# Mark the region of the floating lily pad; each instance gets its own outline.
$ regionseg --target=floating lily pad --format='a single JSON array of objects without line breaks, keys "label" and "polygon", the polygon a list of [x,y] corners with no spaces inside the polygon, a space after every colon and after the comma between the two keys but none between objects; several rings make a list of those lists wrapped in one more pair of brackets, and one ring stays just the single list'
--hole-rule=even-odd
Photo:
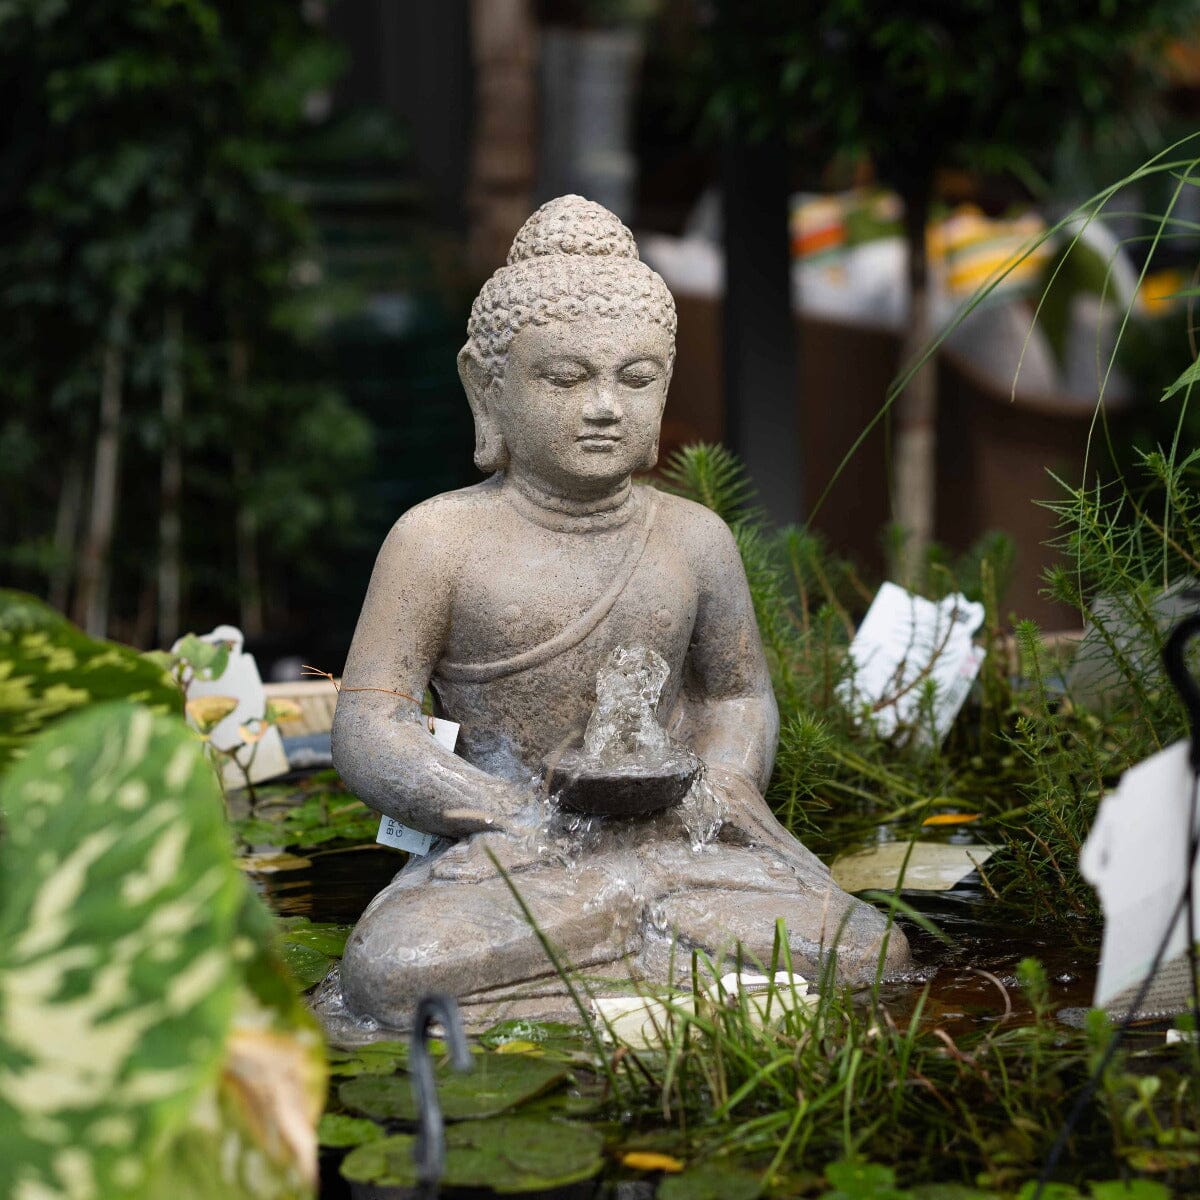
[{"label": "floating lily pad", "polygon": [[656,1193],[657,1200],[754,1200],[762,1194],[763,1187],[760,1175],[731,1167],[707,1164],[689,1168],[681,1174],[664,1177]]},{"label": "floating lily pad", "polygon": [[1172,1193],[1168,1187],[1156,1181],[1143,1179],[1096,1181],[1089,1186],[1093,1200],[1171,1200]]},{"label": "floating lily pad", "polygon": [[[472,1073],[459,1073],[443,1063],[435,1069],[443,1115],[448,1121],[480,1119],[504,1113],[563,1084],[570,1076],[560,1065],[524,1055],[478,1055]],[[415,1121],[417,1116],[409,1078],[406,1074],[387,1076],[365,1074],[341,1085],[338,1095],[344,1106],[377,1118]]]},{"label": "floating lily pad", "polygon": [[241,870],[255,874],[286,872],[304,869],[312,865],[308,858],[284,852],[247,854],[237,857],[236,864]]},{"label": "floating lily pad", "polygon": [[1154,1173],[1161,1173],[1192,1168],[1200,1164],[1200,1148],[1157,1147],[1132,1149],[1126,1156],[1127,1163],[1136,1170]]},{"label": "floating lily pad", "polygon": [[284,923],[281,946],[284,959],[298,981],[307,989],[322,980],[336,961],[341,957],[351,926],[335,924],[313,924],[306,918],[293,918]]},{"label": "floating lily pad", "polygon": [[984,864],[994,852],[995,847],[981,844],[965,845],[930,842],[889,842],[837,859],[831,867],[832,878],[843,890],[854,893],[870,889],[892,890],[900,883],[906,891],[946,891]]},{"label": "floating lily pad", "polygon": [[322,1146],[334,1148],[354,1147],[381,1140],[385,1136],[382,1128],[372,1120],[335,1113],[327,1113],[322,1116],[318,1128],[318,1138]]},{"label": "floating lily pad", "polygon": [[915,1200],[998,1200],[997,1193],[978,1189],[964,1184],[949,1182],[938,1183],[918,1184],[907,1189],[908,1195]]},{"label": "floating lily pad", "polygon": [[895,1187],[895,1170],[882,1164],[868,1163],[836,1162],[827,1165],[823,1172],[832,1190],[826,1193],[824,1200],[907,1200],[907,1196]]},{"label": "floating lily pad", "polygon": [[[1082,1193],[1072,1185],[1058,1182],[1049,1182],[1042,1186],[1040,1192],[1041,1200],[1082,1200]],[[1037,1180],[1029,1180],[1021,1187],[1017,1194],[1017,1200],[1031,1200],[1038,1192],[1039,1186]]]},{"label": "floating lily pad", "polygon": [[301,945],[306,946],[332,957],[339,957],[343,954],[346,941],[352,929],[351,925],[328,923],[314,923],[302,917],[284,919],[280,922],[283,928],[283,939],[286,944]]},{"label": "floating lily pad", "polygon": [[[546,1190],[585,1180],[599,1172],[603,1163],[603,1137],[597,1130],[568,1122],[511,1117],[453,1126],[446,1131],[446,1168],[442,1182],[445,1187],[487,1187],[501,1195]],[[341,1168],[344,1177],[355,1182],[370,1183],[383,1187],[411,1187],[417,1183],[413,1160],[414,1136],[398,1135],[360,1146],[348,1154]]]},{"label": "floating lily pad", "polygon": [[[374,1043],[351,1050],[331,1049],[328,1053],[331,1074],[343,1077],[354,1077],[362,1075],[391,1075],[407,1066],[409,1051],[408,1042],[388,1040]],[[431,1054],[439,1053],[432,1039],[429,1044]]]}]

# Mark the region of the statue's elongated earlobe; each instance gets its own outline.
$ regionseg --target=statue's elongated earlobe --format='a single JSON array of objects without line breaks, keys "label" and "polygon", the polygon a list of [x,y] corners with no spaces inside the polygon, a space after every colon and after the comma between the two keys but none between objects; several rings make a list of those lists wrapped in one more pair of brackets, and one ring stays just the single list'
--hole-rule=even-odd
[{"label": "statue's elongated earlobe", "polygon": [[475,425],[475,443],[474,462],[481,471],[491,473],[506,467],[508,460],[507,446],[491,411],[491,398],[496,381],[474,355],[469,343],[460,350],[457,360],[460,377],[472,411]]}]

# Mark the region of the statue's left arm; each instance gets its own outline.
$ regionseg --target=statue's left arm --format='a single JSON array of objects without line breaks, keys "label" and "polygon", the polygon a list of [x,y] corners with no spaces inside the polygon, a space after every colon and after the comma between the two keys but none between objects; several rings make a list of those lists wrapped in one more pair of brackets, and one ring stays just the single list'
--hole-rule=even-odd
[{"label": "statue's left arm", "polygon": [[729,527],[708,510],[691,509],[693,536],[689,538],[698,586],[698,604],[683,690],[671,720],[672,732],[692,747],[706,763],[711,781],[725,794],[730,806],[730,833],[740,832],[753,841],[792,840],[771,812],[762,795],[769,783],[779,736],[779,714],[741,556]]}]

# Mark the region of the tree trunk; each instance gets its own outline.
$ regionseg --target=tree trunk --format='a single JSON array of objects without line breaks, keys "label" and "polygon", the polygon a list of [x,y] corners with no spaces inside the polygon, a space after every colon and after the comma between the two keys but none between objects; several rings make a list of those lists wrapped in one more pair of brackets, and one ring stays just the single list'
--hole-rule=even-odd
[{"label": "tree trunk", "polygon": [[723,234],[725,254],[723,353],[727,440],[742,459],[757,490],[759,503],[777,525],[801,520],[803,501],[795,324],[792,309],[788,215],[789,195],[788,156],[780,139],[751,144],[735,133],[724,148],[722,167]]},{"label": "tree trunk", "polygon": [[511,239],[531,211],[535,181],[537,133],[537,33],[531,0],[470,0],[470,31],[475,93],[475,125],[467,205],[469,217],[469,253],[472,267],[482,277],[505,262]]},{"label": "tree trunk", "polygon": [[163,369],[161,393],[161,411],[163,430],[160,485],[159,548],[157,599],[157,641],[162,648],[171,645],[181,632],[181,547],[182,445],[185,397],[183,375],[183,331],[182,314],[178,305],[171,305],[165,313],[163,343]]},{"label": "tree trunk", "polygon": [[[232,466],[237,505],[235,525],[235,545],[240,606],[240,620],[243,633],[247,638],[261,635],[265,626],[257,542],[258,535],[257,518],[247,499],[252,476],[251,457],[235,428],[232,435]],[[235,337],[230,345],[229,380],[234,412],[239,414],[245,409],[249,376],[249,346],[243,338]]]},{"label": "tree trunk", "polygon": [[112,319],[108,341],[104,347],[98,423],[94,454],[91,503],[86,534],[80,557],[78,584],[72,618],[92,636],[103,637],[107,633],[110,577],[110,562],[119,486],[119,456],[125,360],[124,338],[128,310],[118,309]]},{"label": "tree trunk", "polygon": [[[893,571],[900,582],[909,586],[917,584],[934,531],[937,394],[936,358],[932,355],[914,375],[894,406],[893,517],[906,536]],[[907,367],[931,340],[931,320],[926,231],[930,197],[928,185],[910,187],[904,191],[909,301],[909,325],[902,346],[901,361]]]},{"label": "tree trunk", "polygon": [[52,607],[66,613],[70,595],[71,582],[74,572],[82,505],[84,476],[83,453],[80,447],[70,454],[63,477],[58,500],[54,530],[55,561],[49,574],[48,587],[48,600]]}]

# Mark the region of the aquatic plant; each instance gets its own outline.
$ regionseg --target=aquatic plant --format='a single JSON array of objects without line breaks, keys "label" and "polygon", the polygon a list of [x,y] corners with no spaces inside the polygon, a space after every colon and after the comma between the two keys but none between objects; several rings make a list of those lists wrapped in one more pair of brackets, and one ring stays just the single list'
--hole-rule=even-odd
[{"label": "aquatic plant", "polygon": [[[977,813],[1001,851],[987,866],[986,883],[996,896],[1042,922],[1093,925],[1100,917],[1094,893],[1077,872],[1077,856],[1101,798],[1124,771],[1185,732],[1183,707],[1156,667],[1167,624],[1155,603],[1165,580],[1175,580],[1200,560],[1200,454],[1172,466],[1164,455],[1146,456],[1146,490],[1171,497],[1171,533],[1144,520],[1146,505],[1125,486],[1104,490],[1067,489],[1057,506],[1068,564],[1049,572],[1048,589],[1090,617],[1104,662],[1090,673],[1104,686],[1073,694],[1065,671],[1075,644],[1047,646],[1033,622],[1018,622],[1012,635],[1005,634],[1002,603],[1013,550],[1007,539],[991,533],[958,560],[931,546],[915,590],[934,600],[957,590],[986,609],[981,638],[987,654],[976,689],[943,746],[923,747],[902,726],[887,739],[859,723],[838,696],[852,669],[847,649],[876,585],[828,550],[817,536],[797,527],[773,531],[753,505],[753,488],[733,454],[720,446],[694,445],[677,452],[664,469],[665,485],[713,508],[731,523],[742,551],[782,717],[781,739],[769,799],[783,822],[821,852],[834,853],[886,824],[897,837],[917,836],[924,821],[941,812]],[[1126,597],[1118,606],[1088,608],[1094,596]]]}]

